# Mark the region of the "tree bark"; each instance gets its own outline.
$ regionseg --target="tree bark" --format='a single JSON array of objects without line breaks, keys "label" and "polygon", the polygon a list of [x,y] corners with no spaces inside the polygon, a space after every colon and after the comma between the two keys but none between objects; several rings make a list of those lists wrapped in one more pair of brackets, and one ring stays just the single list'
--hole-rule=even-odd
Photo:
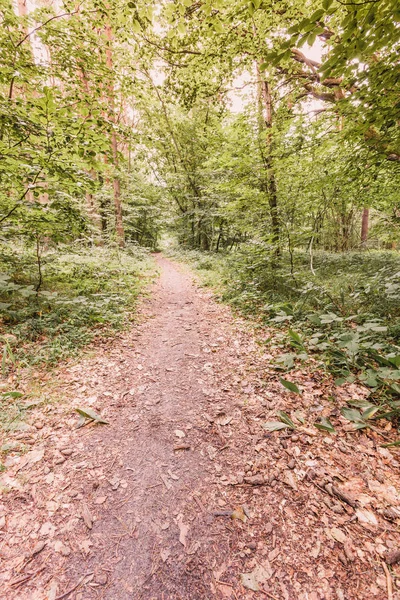
[{"label": "tree bark", "polygon": [[[116,133],[113,127],[111,134],[111,141],[112,159],[114,168],[113,183],[114,200],[115,226],[117,242],[120,247],[125,247],[125,236],[123,222],[121,199],[120,182],[117,172],[118,168],[118,143]],[[112,126],[116,123],[115,114],[115,93],[112,75],[113,64],[112,49],[113,34],[110,24],[105,25],[105,31],[108,43],[106,50],[106,65],[109,70],[110,80],[108,86],[109,112]]]},{"label": "tree bark", "polygon": [[368,238],[369,222],[369,208],[364,208],[363,211],[362,215],[361,234],[361,242],[363,245],[366,244]]},{"label": "tree bark", "polygon": [[281,253],[280,240],[280,232],[281,226],[279,217],[278,206],[277,189],[271,151],[273,143],[272,134],[273,115],[272,100],[272,96],[269,82],[262,78],[260,69],[260,65],[257,61],[256,67],[259,89],[259,104],[262,118],[266,129],[265,143],[265,153],[263,153],[263,160],[266,173],[266,189],[270,211],[271,220],[272,240],[274,247],[274,253],[275,257],[279,257]]}]

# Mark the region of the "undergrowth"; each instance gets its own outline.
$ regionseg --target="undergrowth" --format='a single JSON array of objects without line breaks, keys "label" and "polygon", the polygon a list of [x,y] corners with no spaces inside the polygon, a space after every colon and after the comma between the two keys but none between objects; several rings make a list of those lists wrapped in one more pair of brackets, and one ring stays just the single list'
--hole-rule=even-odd
[{"label": "undergrowth", "polygon": [[364,406],[356,406],[345,413],[347,418],[351,417],[358,429],[368,425],[367,419],[391,418],[397,425],[400,414],[400,257],[398,252],[382,251],[349,252],[345,254],[316,252],[310,267],[310,256],[304,252],[286,253],[272,261],[266,249],[260,245],[244,247],[238,252],[227,254],[216,254],[178,249],[173,250],[175,256],[191,264],[199,273],[203,284],[214,288],[222,301],[228,302],[240,312],[274,333],[274,344],[282,347],[282,353],[276,361],[275,367],[278,372],[288,372],[306,363],[309,356],[319,359],[323,368],[333,375],[336,385],[355,382],[368,388],[368,399]]},{"label": "undergrowth", "polygon": [[42,283],[37,291],[40,278],[35,252],[21,245],[2,249],[0,263],[0,334],[3,348],[2,355],[2,376],[6,376],[20,367],[34,366],[49,367],[73,354],[80,348],[91,342],[96,336],[107,337],[127,326],[134,314],[138,295],[150,274],[150,260],[145,250],[134,247],[121,252],[118,248],[77,246],[46,250],[41,258]]}]

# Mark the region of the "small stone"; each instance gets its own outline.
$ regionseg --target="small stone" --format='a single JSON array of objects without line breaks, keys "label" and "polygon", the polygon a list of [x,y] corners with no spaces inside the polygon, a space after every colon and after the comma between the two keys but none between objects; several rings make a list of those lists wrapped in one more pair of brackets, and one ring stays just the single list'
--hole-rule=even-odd
[{"label": "small stone", "polygon": [[346,556],[347,559],[351,562],[353,562],[355,559],[354,555],[348,543],[345,543],[344,546],[344,552]]},{"label": "small stone", "polygon": [[65,456],[71,456],[73,454],[73,450],[69,448],[65,448],[60,450],[60,452]]},{"label": "small stone", "polygon": [[99,505],[104,503],[107,499],[107,497],[105,496],[99,496],[101,497],[97,497],[94,501],[95,504]]},{"label": "small stone", "polygon": [[66,460],[67,459],[63,456],[60,456],[55,459],[54,464],[59,465],[63,464]]},{"label": "small stone", "polygon": [[248,548],[253,551],[257,549],[257,545],[256,542],[251,542],[248,544]]},{"label": "small stone", "polygon": [[267,523],[264,529],[265,534],[271,534],[273,530],[273,526],[272,523]]},{"label": "small stone", "polygon": [[95,582],[100,585],[106,585],[108,581],[108,579],[107,574],[103,573],[99,574],[95,577]]},{"label": "small stone", "polygon": [[246,477],[244,479],[245,482],[250,484],[253,485],[263,485],[264,483],[264,477],[260,474],[258,475],[257,475]]},{"label": "small stone", "polygon": [[290,469],[294,469],[296,465],[296,461],[293,459],[288,462],[288,468]]}]

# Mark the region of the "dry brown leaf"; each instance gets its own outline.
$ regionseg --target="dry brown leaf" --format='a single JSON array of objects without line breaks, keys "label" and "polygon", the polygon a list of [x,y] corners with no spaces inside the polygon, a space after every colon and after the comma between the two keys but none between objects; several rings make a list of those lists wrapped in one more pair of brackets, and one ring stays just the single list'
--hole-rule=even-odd
[{"label": "dry brown leaf", "polygon": [[177,522],[179,529],[179,539],[180,543],[184,546],[186,546],[186,537],[188,533],[189,529],[189,526],[184,523],[183,522],[183,515],[179,514],[177,518]]},{"label": "dry brown leaf", "polygon": [[88,529],[92,529],[93,525],[93,519],[89,509],[86,503],[82,503],[81,510],[81,515],[84,522]]}]

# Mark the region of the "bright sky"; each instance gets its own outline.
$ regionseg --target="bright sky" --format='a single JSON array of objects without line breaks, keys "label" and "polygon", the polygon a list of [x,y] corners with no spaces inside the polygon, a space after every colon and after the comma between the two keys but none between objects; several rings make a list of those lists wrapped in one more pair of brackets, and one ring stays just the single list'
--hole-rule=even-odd
[{"label": "bright sky", "polygon": [[[227,94],[231,102],[231,109],[234,113],[238,113],[242,112],[245,105],[252,101],[254,101],[255,93],[254,85],[255,81],[254,75],[250,73],[245,73],[237,76],[233,81],[232,90]],[[301,49],[307,58],[320,62],[324,48],[323,42],[318,37],[312,46],[306,45]],[[323,102],[318,100],[313,99],[305,102],[305,112],[311,112],[319,109],[323,106]]]}]

